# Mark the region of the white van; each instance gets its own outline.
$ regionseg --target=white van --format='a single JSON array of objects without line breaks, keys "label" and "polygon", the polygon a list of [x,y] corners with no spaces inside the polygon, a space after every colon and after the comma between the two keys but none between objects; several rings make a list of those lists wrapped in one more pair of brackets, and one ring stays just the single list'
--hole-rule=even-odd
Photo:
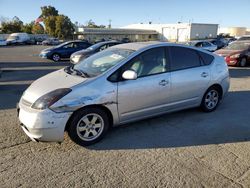
[{"label": "white van", "polygon": [[30,36],[26,33],[12,33],[7,39],[7,41],[6,39],[8,45],[13,44],[23,44],[27,42],[29,39],[30,41]]}]

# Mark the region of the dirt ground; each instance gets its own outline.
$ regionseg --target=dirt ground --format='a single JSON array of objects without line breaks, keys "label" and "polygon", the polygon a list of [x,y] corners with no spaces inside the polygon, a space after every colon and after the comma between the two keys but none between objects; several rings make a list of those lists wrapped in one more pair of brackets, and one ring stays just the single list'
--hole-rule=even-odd
[{"label": "dirt ground", "polygon": [[68,62],[55,63],[48,60],[43,60],[38,57],[39,52],[44,46],[21,46],[19,47],[0,47],[0,68],[2,72],[0,80],[0,187],[136,187],[250,187],[250,68],[230,68],[231,83],[230,92],[215,112],[211,113],[204,113],[196,109],[187,110],[130,124],[112,129],[102,141],[95,145],[88,147],[81,147],[75,144],[65,135],[65,140],[62,144],[54,143],[34,143],[24,133],[19,125],[15,107],[23,92],[32,81],[50,72],[66,66]]}]

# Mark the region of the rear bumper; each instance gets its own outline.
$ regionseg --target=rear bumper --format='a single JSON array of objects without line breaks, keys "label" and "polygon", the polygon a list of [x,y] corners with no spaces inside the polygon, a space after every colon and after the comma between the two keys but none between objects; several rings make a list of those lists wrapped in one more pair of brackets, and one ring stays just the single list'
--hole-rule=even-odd
[{"label": "rear bumper", "polygon": [[221,83],[221,84],[223,91],[223,97],[222,95],[223,98],[227,96],[229,90],[230,84],[230,77],[229,76],[225,78],[224,78]]},{"label": "rear bumper", "polygon": [[21,123],[21,126],[26,135],[30,137],[33,141],[59,142],[62,142],[64,137],[64,132],[66,124],[71,114],[69,113],[56,113],[48,109],[44,110],[35,110],[30,108],[23,105],[19,105],[18,110],[18,117]]},{"label": "rear bumper", "polygon": [[228,66],[237,66],[237,62],[239,61],[228,61],[230,62],[226,62]]}]

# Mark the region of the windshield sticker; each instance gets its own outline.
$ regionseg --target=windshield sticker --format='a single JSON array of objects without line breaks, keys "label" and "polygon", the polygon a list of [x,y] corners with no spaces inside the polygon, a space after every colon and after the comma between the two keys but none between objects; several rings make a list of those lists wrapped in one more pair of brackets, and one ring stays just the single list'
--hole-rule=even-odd
[{"label": "windshield sticker", "polygon": [[117,54],[114,54],[110,55],[111,58],[116,59],[121,59],[122,57],[122,56]]}]

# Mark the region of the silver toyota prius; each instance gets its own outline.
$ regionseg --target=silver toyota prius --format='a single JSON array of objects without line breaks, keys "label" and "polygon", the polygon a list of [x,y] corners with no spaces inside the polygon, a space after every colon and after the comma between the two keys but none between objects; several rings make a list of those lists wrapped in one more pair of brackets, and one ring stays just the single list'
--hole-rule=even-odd
[{"label": "silver toyota prius", "polygon": [[33,82],[27,90],[23,93],[18,106],[19,117],[23,131],[34,141],[49,141],[62,142],[65,130],[72,140],[78,144],[84,146],[96,143],[104,137],[110,127],[135,121],[166,113],[188,108],[199,107],[206,112],[210,112],[215,110],[229,89],[229,77],[228,68],[223,58],[212,53],[195,48],[177,44],[158,42],[147,42],[145,43],[128,43],[115,46],[100,52],[82,61],[78,64],[67,67],[49,74]]}]

